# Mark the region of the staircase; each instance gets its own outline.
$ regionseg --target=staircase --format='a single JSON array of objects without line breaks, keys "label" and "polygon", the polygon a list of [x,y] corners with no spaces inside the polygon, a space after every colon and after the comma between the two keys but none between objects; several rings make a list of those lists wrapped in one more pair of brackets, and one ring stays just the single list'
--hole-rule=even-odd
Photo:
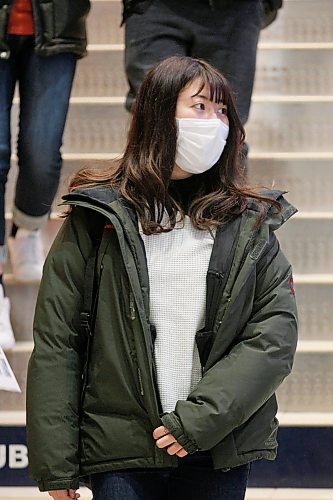
[{"label": "staircase", "polygon": [[[262,32],[258,51],[257,72],[250,120],[246,127],[250,151],[249,176],[253,183],[289,190],[288,199],[299,208],[298,214],[278,232],[282,247],[293,265],[300,320],[300,340],[293,373],[278,391],[281,428],[279,458],[275,464],[264,462],[254,467],[247,500],[292,499],[310,500],[333,499],[333,469],[331,463],[333,428],[333,142],[333,0],[285,0],[285,5],[275,23]],[[65,160],[59,192],[51,219],[43,234],[47,251],[61,223],[56,215],[61,194],[66,191],[69,176],[79,168],[96,160],[107,160],[122,152],[125,141],[128,116],[124,108],[126,85],[123,69],[123,32],[120,28],[121,0],[94,0],[88,24],[89,56],[79,62],[66,129],[63,151]],[[17,444],[24,447],[26,369],[32,346],[32,321],[38,283],[21,284],[14,281],[9,263],[4,280],[12,306],[12,321],[17,341],[16,346],[7,356],[22,388],[22,394],[0,392],[0,499],[39,498],[28,479],[23,448],[12,448]],[[16,167],[14,157],[7,192],[7,210],[11,208]],[[14,103],[13,126],[18,122]],[[90,494],[83,490],[82,499],[88,500]],[[12,215],[8,212],[8,224]]]}]

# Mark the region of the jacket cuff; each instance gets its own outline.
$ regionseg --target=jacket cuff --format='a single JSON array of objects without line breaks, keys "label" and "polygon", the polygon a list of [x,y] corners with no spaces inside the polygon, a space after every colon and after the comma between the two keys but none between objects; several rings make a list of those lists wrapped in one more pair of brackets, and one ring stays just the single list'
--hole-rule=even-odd
[{"label": "jacket cuff", "polygon": [[37,481],[39,489],[41,492],[46,491],[66,489],[73,489],[75,490],[79,488],[79,478],[71,479],[67,479],[47,480],[43,480]]},{"label": "jacket cuff", "polygon": [[163,424],[170,432],[174,436],[177,441],[189,454],[193,454],[198,451],[198,447],[196,443],[191,439],[186,434],[179,418],[174,412],[164,414],[161,418]]}]

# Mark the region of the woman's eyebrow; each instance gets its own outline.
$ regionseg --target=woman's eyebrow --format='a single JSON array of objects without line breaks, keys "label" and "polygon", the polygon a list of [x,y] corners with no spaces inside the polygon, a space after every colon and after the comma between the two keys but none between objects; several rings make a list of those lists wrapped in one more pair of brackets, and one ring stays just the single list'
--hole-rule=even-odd
[{"label": "woman's eyebrow", "polygon": [[191,96],[191,98],[195,98],[196,97],[207,100],[211,100],[206,96],[201,94],[195,94]]},{"label": "woman's eyebrow", "polygon": [[[195,94],[191,96],[192,100],[194,98],[199,98],[209,101],[210,101],[212,100],[208,97],[202,94]],[[227,105],[222,102],[224,101],[220,101],[216,104],[220,104],[224,106],[225,107],[227,107]]]}]

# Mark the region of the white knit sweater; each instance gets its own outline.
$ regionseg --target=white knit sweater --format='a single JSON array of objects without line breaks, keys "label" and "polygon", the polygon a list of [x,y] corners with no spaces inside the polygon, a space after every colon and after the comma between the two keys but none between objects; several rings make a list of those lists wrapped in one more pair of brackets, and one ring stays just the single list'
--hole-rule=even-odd
[{"label": "white knit sweater", "polygon": [[183,223],[178,223],[171,232],[154,235],[144,235],[140,225],[140,233],[144,243],[147,257],[150,288],[150,321],[156,327],[155,358],[157,373],[157,379],[163,411],[167,412],[173,411],[178,400],[186,400],[189,394],[199,381],[201,377],[201,367],[195,340],[195,333],[204,326],[205,317],[206,287],[206,276],[215,236],[208,231],[202,231],[194,228],[187,215]]}]

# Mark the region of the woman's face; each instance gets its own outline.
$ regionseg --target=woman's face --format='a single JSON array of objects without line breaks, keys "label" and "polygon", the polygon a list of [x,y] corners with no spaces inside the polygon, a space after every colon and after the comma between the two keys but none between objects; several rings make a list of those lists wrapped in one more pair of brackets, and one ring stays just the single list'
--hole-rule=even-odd
[{"label": "woman's face", "polygon": [[[222,103],[216,103],[210,100],[210,88],[208,84],[205,85],[198,95],[201,84],[201,80],[195,80],[182,90],[178,96],[176,108],[176,118],[180,118],[219,119],[227,125],[229,125],[229,121],[227,115],[227,106]],[[189,177],[194,174],[183,171],[177,164],[175,164],[172,175],[172,179],[183,179]]]}]

